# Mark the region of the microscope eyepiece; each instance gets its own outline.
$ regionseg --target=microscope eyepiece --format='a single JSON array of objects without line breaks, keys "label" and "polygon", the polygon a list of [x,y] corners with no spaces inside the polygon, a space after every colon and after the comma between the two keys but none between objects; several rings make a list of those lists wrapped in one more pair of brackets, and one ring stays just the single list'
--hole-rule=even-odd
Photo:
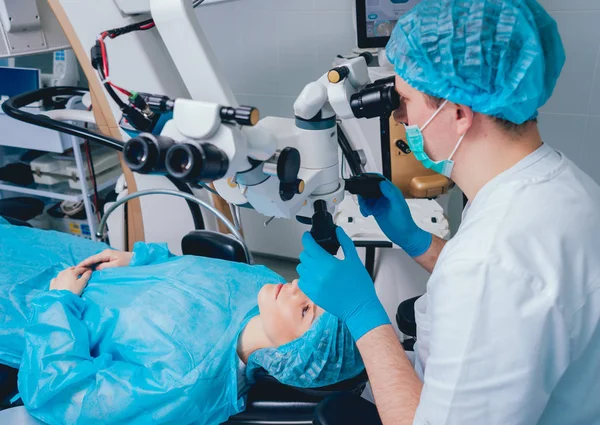
[{"label": "microscope eyepiece", "polygon": [[395,89],[395,77],[390,77],[385,79],[379,80],[374,83],[369,85],[362,91],[352,96],[351,101],[351,108],[356,118],[364,118],[368,119],[383,116],[392,112],[400,107],[400,97]]},{"label": "microscope eyepiece", "polygon": [[166,166],[169,173],[172,177],[188,181],[199,182],[212,182],[220,179],[225,176],[229,167],[229,160],[226,154],[222,150],[211,144],[203,144],[199,146],[184,143],[173,145],[167,153],[166,162]]},{"label": "microscope eyepiece", "polygon": [[174,141],[170,138],[162,136],[156,136],[149,133],[143,133],[138,136],[128,141],[125,146],[123,151],[126,164],[131,170],[142,174],[166,172],[165,160],[167,152],[170,147],[174,145]]}]

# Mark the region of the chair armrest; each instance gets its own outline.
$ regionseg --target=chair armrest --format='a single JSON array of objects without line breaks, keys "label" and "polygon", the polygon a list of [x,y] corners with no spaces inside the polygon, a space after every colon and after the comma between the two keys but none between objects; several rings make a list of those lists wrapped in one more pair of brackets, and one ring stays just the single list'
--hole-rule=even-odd
[{"label": "chair armrest", "polygon": [[315,411],[314,425],[382,425],[375,405],[355,394],[349,393],[340,393],[326,399],[318,405]]}]

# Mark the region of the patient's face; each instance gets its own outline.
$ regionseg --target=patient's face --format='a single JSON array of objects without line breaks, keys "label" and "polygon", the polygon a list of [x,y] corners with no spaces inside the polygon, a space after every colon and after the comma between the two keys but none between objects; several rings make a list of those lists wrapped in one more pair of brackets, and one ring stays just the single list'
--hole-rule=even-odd
[{"label": "patient's face", "polygon": [[323,310],[316,306],[298,287],[298,281],[286,284],[265,285],[261,290],[258,296],[258,303],[264,330],[266,335],[275,346],[281,346],[301,337],[311,326],[318,317],[322,314]]}]

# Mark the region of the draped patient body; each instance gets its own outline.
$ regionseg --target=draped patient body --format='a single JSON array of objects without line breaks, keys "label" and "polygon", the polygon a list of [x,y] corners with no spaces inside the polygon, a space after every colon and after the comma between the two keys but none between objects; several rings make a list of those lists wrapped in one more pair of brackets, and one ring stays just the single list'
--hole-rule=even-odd
[{"label": "draped patient body", "polygon": [[332,316],[323,312],[302,293],[295,282],[284,284],[282,278],[266,268],[199,257],[174,257],[163,245],[138,243],[129,266],[94,271],[81,297],[64,290],[49,290],[49,283],[62,271],[106,249],[106,245],[57,233],[16,227],[5,224],[0,221],[0,363],[19,369],[19,391],[28,410],[35,417],[49,424],[120,424],[188,423],[219,424],[245,409],[245,395],[257,372],[262,369],[283,383],[299,387],[317,387],[329,385],[358,375],[363,369],[362,361],[345,326]]}]

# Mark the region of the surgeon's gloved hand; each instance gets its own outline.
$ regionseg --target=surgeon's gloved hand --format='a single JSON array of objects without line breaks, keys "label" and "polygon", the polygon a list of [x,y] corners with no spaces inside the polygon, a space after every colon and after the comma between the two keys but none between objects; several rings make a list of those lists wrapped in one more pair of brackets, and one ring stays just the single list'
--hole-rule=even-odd
[{"label": "surgeon's gloved hand", "polygon": [[345,259],[341,260],[331,255],[315,242],[310,233],[306,233],[303,237],[304,250],[299,258],[301,262],[297,269],[300,276],[299,287],[313,302],[345,322],[355,341],[374,328],[391,323],[376,294],[373,281],[362,263],[352,241],[339,226],[335,232],[343,250]]},{"label": "surgeon's gloved hand", "polygon": [[432,235],[424,230],[418,227],[411,215],[409,207],[401,191],[388,180],[380,182],[380,187],[383,197],[376,199],[365,199],[359,196],[359,204],[362,215],[366,217],[373,216],[384,233],[391,241],[402,248],[406,253],[412,257],[417,257],[422,255],[430,248],[432,241]]}]

